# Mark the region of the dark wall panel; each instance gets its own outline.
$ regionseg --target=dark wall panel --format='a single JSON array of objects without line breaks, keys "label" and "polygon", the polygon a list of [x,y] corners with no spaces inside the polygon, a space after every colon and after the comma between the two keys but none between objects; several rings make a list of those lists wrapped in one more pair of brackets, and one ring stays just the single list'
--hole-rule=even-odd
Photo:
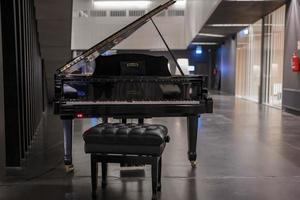
[{"label": "dark wall panel", "polygon": [[19,100],[19,92],[18,94],[19,86],[19,77],[17,59],[18,57],[16,43],[16,26],[15,5],[14,1],[5,1],[1,1],[2,34],[3,60],[4,89],[5,120],[5,130],[6,146],[11,149],[7,150],[6,148],[6,160],[10,166],[20,166],[21,158],[21,149],[20,126],[20,117],[19,113],[20,109]]},{"label": "dark wall panel", "polygon": [[25,1],[21,0],[1,0],[2,7],[1,8],[2,16],[1,23],[2,27],[3,55],[4,92],[5,131],[6,151],[6,165],[10,167],[17,167],[21,165],[21,161],[29,150],[32,140],[42,116],[43,111],[42,106],[42,71],[40,53],[38,41],[37,27],[34,8],[34,0]]},{"label": "dark wall panel", "polygon": [[300,57],[300,52],[297,48],[297,42],[300,41],[300,0],[291,0],[287,5],[286,19],[285,42],[284,64],[283,79],[283,108],[291,109],[300,112],[300,73],[292,72],[291,67],[291,57],[293,52],[297,52]]},{"label": "dark wall panel", "polygon": [[[3,72],[2,53],[2,34],[1,25],[0,28],[0,176],[5,163],[5,144],[4,125],[4,98],[3,87],[4,89],[3,82]],[[0,4],[0,23],[1,21],[1,2]]]},{"label": "dark wall panel", "polygon": [[221,84],[220,90],[223,92],[233,95],[235,94],[235,78],[236,58],[236,40],[229,37],[225,42],[218,50],[217,55],[217,67],[221,74],[220,81],[220,86]]}]

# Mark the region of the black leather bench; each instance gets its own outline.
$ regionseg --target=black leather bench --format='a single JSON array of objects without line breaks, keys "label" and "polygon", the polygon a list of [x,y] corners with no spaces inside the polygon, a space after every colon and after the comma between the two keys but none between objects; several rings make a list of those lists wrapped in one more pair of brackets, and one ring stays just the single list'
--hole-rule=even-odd
[{"label": "black leather bench", "polygon": [[107,183],[107,163],[122,163],[127,162],[132,163],[137,162],[140,164],[150,164],[151,166],[152,186],[153,198],[156,198],[157,191],[161,191],[161,164],[162,160],[161,157],[167,142],[169,142],[168,130],[165,126],[161,125],[139,124],[113,123],[103,123],[89,129],[82,135],[85,142],[85,152],[91,154],[91,167],[92,189],[92,195],[96,197],[98,170],[98,162],[101,162],[102,174],[102,188],[105,188]]}]

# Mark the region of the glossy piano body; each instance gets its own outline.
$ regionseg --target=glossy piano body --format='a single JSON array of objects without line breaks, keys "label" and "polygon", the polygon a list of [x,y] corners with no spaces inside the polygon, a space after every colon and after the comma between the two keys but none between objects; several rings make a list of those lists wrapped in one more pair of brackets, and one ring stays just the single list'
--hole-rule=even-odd
[{"label": "glossy piano body", "polygon": [[[193,76],[175,76],[170,73],[168,67],[168,60],[162,56],[153,56],[141,54],[120,54],[109,56],[102,56],[102,54],[126,38],[137,29],[147,22],[151,20],[153,24],[152,17],[172,5],[175,1],[169,0],[106,39],[92,47],[57,70],[55,77],[55,90],[54,113],[60,116],[63,121],[64,127],[64,161],[66,166],[72,166],[72,137],[73,119],[78,118],[101,118],[106,120],[110,117],[125,120],[128,118],[138,118],[141,123],[143,118],[158,117],[187,117],[188,158],[194,166],[196,159],[196,155],[198,120],[199,116],[204,113],[212,113],[213,109],[213,101],[209,96],[206,87],[206,76],[197,75]],[[82,68],[92,68],[92,70],[87,70]],[[183,72],[178,65],[179,71]]]}]

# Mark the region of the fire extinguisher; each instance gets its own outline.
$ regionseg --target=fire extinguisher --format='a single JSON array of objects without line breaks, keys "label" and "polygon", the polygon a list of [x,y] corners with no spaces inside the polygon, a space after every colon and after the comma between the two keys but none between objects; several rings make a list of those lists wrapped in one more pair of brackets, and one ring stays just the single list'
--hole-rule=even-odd
[{"label": "fire extinguisher", "polygon": [[295,72],[300,72],[300,67],[299,58],[297,54],[295,53],[293,53],[292,60],[292,71]]}]

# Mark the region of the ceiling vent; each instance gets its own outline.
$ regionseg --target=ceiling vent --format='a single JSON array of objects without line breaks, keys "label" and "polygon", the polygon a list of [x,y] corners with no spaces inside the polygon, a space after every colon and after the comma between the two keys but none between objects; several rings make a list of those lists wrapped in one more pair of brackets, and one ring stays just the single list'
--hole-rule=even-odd
[{"label": "ceiling vent", "polygon": [[129,16],[132,17],[138,17],[142,16],[147,12],[144,10],[129,10]]},{"label": "ceiling vent", "polygon": [[90,16],[93,17],[106,17],[107,16],[107,12],[104,10],[90,10]]},{"label": "ceiling vent", "polygon": [[111,10],[110,12],[110,16],[113,17],[126,17],[126,10]]},{"label": "ceiling vent", "polygon": [[88,17],[88,11],[86,10],[79,10],[75,15],[75,16],[80,18],[83,17]]},{"label": "ceiling vent", "polygon": [[168,16],[172,16],[170,17],[175,16],[184,16],[184,10],[168,10]]}]

